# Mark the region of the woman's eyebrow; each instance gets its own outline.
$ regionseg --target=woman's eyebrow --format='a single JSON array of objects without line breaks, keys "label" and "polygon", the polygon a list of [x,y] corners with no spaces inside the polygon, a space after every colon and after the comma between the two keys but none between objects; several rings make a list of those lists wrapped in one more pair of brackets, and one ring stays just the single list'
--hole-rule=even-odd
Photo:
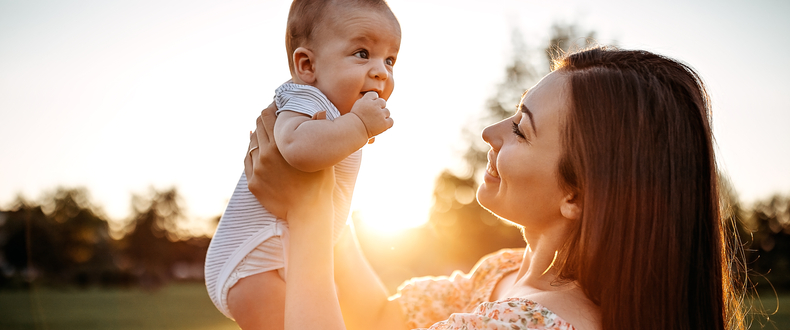
[{"label": "woman's eyebrow", "polygon": [[532,112],[530,111],[524,103],[522,103],[520,107],[521,111],[527,115],[530,121],[530,123],[534,133],[535,133],[535,136],[537,136],[537,131],[535,127],[533,116]]}]

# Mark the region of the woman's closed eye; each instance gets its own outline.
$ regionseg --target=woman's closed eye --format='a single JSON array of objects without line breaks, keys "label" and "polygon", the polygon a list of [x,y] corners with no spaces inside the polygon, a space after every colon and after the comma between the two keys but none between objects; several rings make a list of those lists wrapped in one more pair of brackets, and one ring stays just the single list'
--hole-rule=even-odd
[{"label": "woman's closed eye", "polygon": [[521,139],[525,140],[525,141],[529,142],[529,140],[526,135],[521,130],[517,122],[512,122],[512,132]]}]

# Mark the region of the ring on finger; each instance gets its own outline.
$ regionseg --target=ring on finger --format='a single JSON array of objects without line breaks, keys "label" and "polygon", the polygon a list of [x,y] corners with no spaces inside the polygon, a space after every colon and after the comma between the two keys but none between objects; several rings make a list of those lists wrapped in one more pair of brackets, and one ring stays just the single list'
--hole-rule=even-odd
[{"label": "ring on finger", "polygon": [[257,146],[253,146],[255,147],[250,148],[248,152],[248,153],[252,159],[252,152],[260,147]]}]

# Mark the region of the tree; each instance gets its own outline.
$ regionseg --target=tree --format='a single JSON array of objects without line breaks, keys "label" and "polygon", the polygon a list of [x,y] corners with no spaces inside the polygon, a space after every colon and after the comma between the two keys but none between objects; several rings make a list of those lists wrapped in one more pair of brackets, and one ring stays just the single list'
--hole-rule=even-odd
[{"label": "tree", "polygon": [[745,220],[746,229],[751,233],[751,240],[745,241],[747,264],[753,270],[752,281],[757,284],[764,283],[763,287],[757,289],[767,289],[768,285],[784,291],[790,290],[790,197],[777,194],[764,200],[757,201],[752,207]]},{"label": "tree", "polygon": [[5,261],[2,266],[11,277],[29,282],[41,277],[52,283],[75,283],[81,285],[86,285],[99,283],[110,274],[117,272],[113,257],[114,247],[109,235],[108,223],[91,203],[87,191],[82,188],[59,188],[54,192],[44,197],[41,205],[29,202],[19,196],[10,210],[5,213],[5,220],[0,226],[0,248]]},{"label": "tree", "polygon": [[114,249],[109,233],[109,227],[107,221],[90,201],[88,192],[84,188],[66,189],[61,188],[56,191],[52,197],[44,198],[45,202],[42,206],[50,219],[55,223],[55,227],[63,241],[61,246],[67,263],[67,270],[64,274],[69,282],[86,285],[102,282],[102,277],[115,272],[117,268],[114,263],[113,255]]},{"label": "tree", "polygon": [[[162,191],[151,189],[149,197],[136,195],[132,197],[133,213],[129,225],[130,231],[121,241],[124,257],[121,265],[137,277],[139,284],[146,288],[157,288],[175,278],[184,277],[189,278],[202,277],[202,267],[208,247],[209,242],[208,238],[189,238],[181,233],[181,223],[186,221],[185,213],[177,189],[172,188]],[[201,273],[197,275],[192,275],[196,267]]]},{"label": "tree", "polygon": [[2,255],[0,262],[3,272],[3,286],[16,286],[31,282],[43,275],[53,274],[60,274],[66,266],[65,258],[59,246],[62,246],[58,236],[40,206],[33,204],[19,196],[11,208],[4,213],[4,220],[0,227],[0,251]]}]

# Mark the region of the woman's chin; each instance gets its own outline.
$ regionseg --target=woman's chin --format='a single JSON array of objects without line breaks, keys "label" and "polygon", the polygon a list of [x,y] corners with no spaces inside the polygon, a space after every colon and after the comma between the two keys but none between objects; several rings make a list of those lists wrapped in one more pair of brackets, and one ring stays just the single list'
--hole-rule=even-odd
[{"label": "woman's chin", "polygon": [[491,211],[490,206],[494,196],[491,195],[490,187],[487,187],[487,185],[484,181],[479,187],[476,196],[476,200],[480,206],[487,210]]},{"label": "woman's chin", "polygon": [[497,196],[498,190],[498,186],[493,187],[484,183],[479,186],[476,197],[476,199],[479,205],[483,208],[499,218],[507,219],[501,216],[501,211],[505,211],[507,208],[503,209],[501,204],[499,205]]}]

